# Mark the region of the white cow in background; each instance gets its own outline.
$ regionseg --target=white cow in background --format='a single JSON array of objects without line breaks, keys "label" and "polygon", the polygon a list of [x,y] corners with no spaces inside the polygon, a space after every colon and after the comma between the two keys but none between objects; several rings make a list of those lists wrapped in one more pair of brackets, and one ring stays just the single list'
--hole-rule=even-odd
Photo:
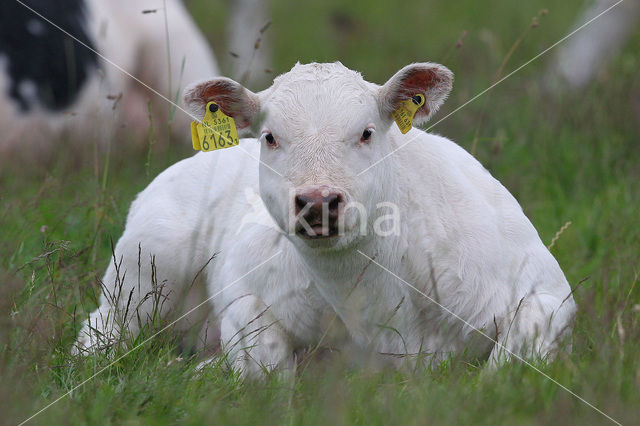
[{"label": "white cow in background", "polygon": [[[595,0],[581,14],[573,26],[577,27],[596,17],[594,21],[565,42],[556,54],[549,70],[545,75],[547,79],[551,79],[551,86],[553,93],[568,89],[575,90],[582,90],[593,80],[601,69],[613,59],[637,28],[637,24],[640,20],[640,0],[625,0],[621,2],[614,0]],[[604,12],[603,16],[595,17]],[[613,8],[607,11],[614,4]]]},{"label": "white cow in background", "polygon": [[[122,71],[130,73],[167,98],[181,103],[178,95],[187,82],[219,74],[216,60],[207,42],[180,0],[108,0],[89,0],[23,1],[30,7],[71,35],[97,51],[97,55],[14,0],[5,0],[0,8],[0,147],[2,152],[34,143],[34,148],[45,149],[44,142],[63,134],[90,144],[98,141],[104,145],[112,136],[113,130],[124,126],[129,134],[145,134],[149,129],[148,104],[150,100],[158,130],[166,132],[171,104],[150,91]],[[177,110],[173,126],[176,134],[186,135],[191,118]]]},{"label": "white cow in background", "polygon": [[242,82],[249,87],[257,86],[262,87],[267,84],[273,77],[268,71],[272,65],[270,61],[272,49],[268,29],[270,23],[269,16],[269,0],[228,0],[230,10],[228,23],[226,28],[229,51],[234,53],[227,58],[230,65],[231,78]]},{"label": "white cow in background", "polygon": [[[415,95],[422,95],[427,102],[417,110],[416,122],[424,122],[434,114],[452,88],[453,75],[446,67],[431,63],[412,64],[402,69],[382,86],[368,82],[339,63],[319,64],[298,65],[275,80],[272,86],[256,95],[230,79],[216,78],[195,83],[186,90],[185,102],[199,118],[212,100],[241,127],[259,128],[259,139],[243,139],[238,147],[196,155],[171,166],[140,193],[132,205],[124,232],[115,249],[116,263],[109,266],[103,281],[108,294],[123,294],[117,301],[103,294],[100,307],[85,322],[77,343],[78,350],[116,340],[125,326],[134,336],[153,312],[152,298],[142,298],[154,289],[151,279],[164,284],[163,315],[171,315],[211,297],[210,333],[228,353],[233,366],[252,378],[266,369],[291,367],[296,349],[316,343],[323,333],[320,317],[328,310],[335,312],[344,323],[354,343],[398,365],[430,365],[457,354],[470,358],[484,357],[494,364],[513,357],[548,358],[559,348],[562,336],[570,335],[575,306],[566,277],[513,196],[471,155],[448,139],[414,129],[403,135],[392,119],[392,112]],[[256,209],[243,194],[248,188],[260,191],[263,221],[256,219]],[[197,311],[178,324],[185,328],[193,327]],[[278,227],[266,226],[269,215]],[[253,215],[251,221],[242,221],[247,212]]]}]

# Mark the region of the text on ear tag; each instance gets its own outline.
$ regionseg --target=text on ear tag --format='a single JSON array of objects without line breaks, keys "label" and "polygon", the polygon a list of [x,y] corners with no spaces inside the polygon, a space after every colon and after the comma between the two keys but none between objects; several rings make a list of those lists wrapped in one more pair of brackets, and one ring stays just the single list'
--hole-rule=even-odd
[{"label": "text on ear tag", "polygon": [[405,134],[412,128],[414,116],[419,108],[425,104],[425,97],[421,94],[416,94],[411,98],[400,102],[397,109],[392,112],[392,116],[402,133]]},{"label": "text on ear tag", "polygon": [[191,124],[192,143],[194,150],[200,150],[205,152],[235,146],[239,144],[237,129],[233,118],[224,114],[217,104],[213,102],[209,102],[206,107],[205,115],[202,122],[193,121]]}]

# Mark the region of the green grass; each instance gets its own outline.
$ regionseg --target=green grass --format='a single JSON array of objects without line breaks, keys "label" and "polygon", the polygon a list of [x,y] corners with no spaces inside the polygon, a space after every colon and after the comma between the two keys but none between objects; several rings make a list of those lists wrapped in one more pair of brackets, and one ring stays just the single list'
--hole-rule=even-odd
[{"label": "green grass", "polygon": [[[567,221],[572,221],[551,249],[575,289],[579,311],[573,337],[573,352],[538,368],[623,424],[635,422],[640,415],[640,298],[638,286],[640,239],[640,124],[639,32],[616,58],[584,92],[560,96],[544,91],[541,82],[552,54],[539,60],[493,90],[488,100],[481,98],[433,129],[470,150],[477,133],[476,156],[513,192],[547,244]],[[338,355],[315,359],[292,380],[274,376],[264,382],[247,384],[219,366],[195,373],[196,360],[180,353],[169,332],[122,359],[34,419],[34,423],[181,424],[221,423],[360,424],[497,424],[607,423],[607,419],[526,365],[510,364],[492,374],[456,359],[433,370],[413,373],[360,369]],[[125,350],[78,359],[67,354],[81,317],[95,307],[100,278],[110,257],[110,243],[121,235],[129,203],[162,169],[190,153],[188,145],[164,153],[162,144],[113,142],[110,157],[94,160],[92,145],[81,148],[62,140],[51,158],[31,162],[0,159],[0,402],[1,422],[20,422],[99,371]],[[273,24],[268,31],[274,46],[274,74],[288,70],[295,62],[340,60],[380,84],[404,64],[424,60],[442,61],[456,73],[455,89],[435,121],[489,85],[509,49],[543,7],[550,11],[524,38],[504,68],[504,75],[566,34],[583,1],[549,2],[534,0],[525,5],[510,1],[387,2],[371,8],[368,2],[311,2],[303,7],[291,0],[272,1]],[[195,0],[188,3],[224,63],[224,15],[215,12],[208,1]],[[461,49],[453,48],[464,29],[468,31]],[[149,330],[137,342],[151,335]]]}]

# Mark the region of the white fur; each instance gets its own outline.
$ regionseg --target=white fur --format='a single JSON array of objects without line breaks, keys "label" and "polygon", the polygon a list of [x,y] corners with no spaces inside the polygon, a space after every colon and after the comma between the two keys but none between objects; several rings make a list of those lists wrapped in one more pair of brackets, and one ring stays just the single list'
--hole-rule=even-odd
[{"label": "white fur", "polygon": [[[213,322],[220,330],[221,342],[236,367],[251,376],[259,373],[261,365],[270,368],[290,366],[295,348],[315,343],[322,332],[320,318],[326,310],[338,313],[355,343],[392,360],[438,362],[453,354],[490,358],[493,364],[511,356],[547,357],[557,348],[558,338],[570,332],[575,306],[563,273],[512,195],[470,155],[450,140],[415,129],[403,136],[384,111],[391,88],[400,86],[395,77],[382,87],[365,81],[361,76],[338,63],[299,65],[276,79],[272,87],[256,95],[246,92],[251,99],[235,99],[238,106],[259,103],[262,114],[244,112],[278,140],[278,149],[267,148],[264,138],[242,140],[239,148],[198,154],[175,165],[156,178],[133,202],[124,234],[116,246],[116,259],[122,258],[121,270],[127,270],[124,294],[137,286],[138,243],[142,244],[143,268],[140,295],[150,289],[145,259],[155,254],[158,281],[166,282],[175,294],[183,293],[212,254],[219,254],[196,280],[207,287],[207,295],[212,296]],[[288,229],[293,190],[310,186],[328,186],[339,189],[349,202],[361,202],[371,214],[382,201],[395,204],[400,212],[399,232],[383,237],[373,233],[373,213],[366,220],[367,236],[358,232],[360,223],[353,210],[346,211],[346,229],[342,235],[324,240],[304,240]],[[103,331],[99,316],[113,315],[114,307],[104,296],[101,307],[91,315],[91,324]],[[361,131],[373,125],[376,129],[369,144],[360,143]],[[415,68],[436,66],[439,77],[446,79],[449,71],[437,64],[415,64]],[[410,140],[414,140],[361,175],[362,171]],[[86,327],[80,337],[79,346],[88,346],[91,334]],[[104,278],[105,286],[114,286],[113,264]],[[262,203],[244,195],[259,188]],[[407,282],[437,301],[441,307],[409,287]],[[372,257],[392,273],[383,270],[362,254]],[[198,87],[190,87],[185,97],[193,96]],[[437,105],[442,99],[429,99],[430,105]],[[263,163],[259,167],[253,158],[259,156]],[[480,329],[492,339],[473,332]]]}]

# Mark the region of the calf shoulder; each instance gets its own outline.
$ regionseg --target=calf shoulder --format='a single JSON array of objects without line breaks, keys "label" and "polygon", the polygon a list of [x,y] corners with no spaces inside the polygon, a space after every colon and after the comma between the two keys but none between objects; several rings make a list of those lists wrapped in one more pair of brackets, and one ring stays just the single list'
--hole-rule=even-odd
[{"label": "calf shoulder", "polygon": [[445,303],[453,306],[468,318],[472,318],[475,312],[504,310],[514,301],[536,291],[566,297],[569,293],[569,286],[558,264],[542,242],[536,230],[510,192],[466,151],[446,138],[414,130],[404,137],[417,137],[399,157],[402,185],[408,188],[405,209],[407,213],[409,258],[416,279],[437,281],[439,293]]}]

